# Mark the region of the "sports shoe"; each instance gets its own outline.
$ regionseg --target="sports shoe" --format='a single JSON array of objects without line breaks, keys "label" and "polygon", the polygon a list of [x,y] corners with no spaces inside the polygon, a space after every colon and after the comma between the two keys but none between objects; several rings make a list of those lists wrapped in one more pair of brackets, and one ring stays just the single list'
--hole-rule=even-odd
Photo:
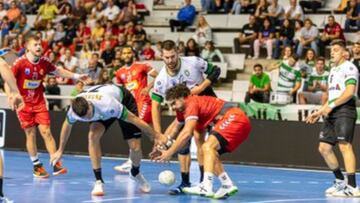
[{"label": "sports shoe", "polygon": [[149,193],[151,191],[151,187],[147,180],[146,181],[145,177],[140,173],[135,176],[135,177],[130,174],[130,177],[138,183],[141,191],[145,193]]},{"label": "sports shoe", "polygon": [[34,164],[33,172],[33,176],[39,178],[48,178],[49,176],[49,175],[43,166],[42,162],[41,164],[35,165]]},{"label": "sports shoe", "polygon": [[215,199],[225,199],[236,194],[238,192],[238,188],[234,185],[221,185],[221,186],[217,191],[214,196]]},{"label": "sports shoe", "polygon": [[54,165],[53,170],[53,175],[57,176],[58,175],[65,174],[67,173],[67,169],[63,167],[61,161],[59,161]]},{"label": "sports shoe", "polygon": [[214,193],[213,191],[209,191],[205,188],[203,184],[199,184],[199,185],[191,187],[187,187],[183,188],[183,192],[186,193],[190,194],[203,196],[211,198],[214,197]]},{"label": "sports shoe", "polygon": [[331,194],[331,196],[336,197],[360,197],[360,191],[358,187],[355,188],[349,185],[346,185],[343,189],[336,191]]},{"label": "sports shoe", "polygon": [[0,197],[0,203],[12,203],[15,201],[10,200],[5,197]]},{"label": "sports shoe", "polygon": [[346,180],[335,179],[334,184],[325,191],[326,196],[327,195],[330,195],[331,197],[331,194],[337,191],[341,190],[345,187],[347,183],[346,184]]},{"label": "sports shoe", "polygon": [[104,188],[103,190],[104,184],[101,180],[97,180],[94,185],[93,189],[91,193],[91,195],[96,196],[104,196],[105,192],[104,194]]},{"label": "sports shoe", "polygon": [[191,184],[189,183],[181,183],[178,187],[171,189],[168,191],[168,194],[173,195],[177,195],[184,194],[183,189],[183,188],[187,187],[191,187]]},{"label": "sports shoe", "polygon": [[132,163],[130,159],[129,159],[121,165],[115,166],[114,169],[115,170],[121,173],[125,173],[125,174],[130,172],[132,165]]}]

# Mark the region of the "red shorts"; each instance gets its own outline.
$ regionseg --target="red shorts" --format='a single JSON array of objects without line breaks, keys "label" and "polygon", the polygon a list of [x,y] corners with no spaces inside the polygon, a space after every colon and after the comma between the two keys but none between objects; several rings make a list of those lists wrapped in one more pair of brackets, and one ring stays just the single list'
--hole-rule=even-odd
[{"label": "red shorts", "polygon": [[152,123],[151,106],[151,101],[137,101],[137,105],[139,118],[146,122],[146,123],[150,124]]},{"label": "red shorts", "polygon": [[50,118],[48,110],[46,106],[46,104],[42,104],[34,106],[29,105],[25,104],[25,107],[18,111],[17,114],[21,127],[22,128],[24,129],[39,125],[45,125],[49,126],[50,124]]},{"label": "red shorts", "polygon": [[251,125],[249,120],[245,113],[238,108],[232,108],[227,110],[223,117],[215,123],[215,125],[211,134],[217,137],[220,143],[221,147],[218,153],[231,152],[235,150],[235,149],[247,139],[251,130]]}]

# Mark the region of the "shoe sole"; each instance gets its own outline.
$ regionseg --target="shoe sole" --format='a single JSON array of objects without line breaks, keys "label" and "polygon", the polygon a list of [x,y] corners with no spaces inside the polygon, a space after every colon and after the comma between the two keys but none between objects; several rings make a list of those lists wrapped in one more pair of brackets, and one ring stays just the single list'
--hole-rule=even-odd
[{"label": "shoe sole", "polygon": [[61,170],[57,172],[56,172],[51,173],[55,176],[62,175],[62,174],[66,174],[68,172],[66,168],[65,168],[61,169]]},{"label": "shoe sole", "polygon": [[49,176],[49,174],[45,176],[40,176],[33,174],[33,177],[43,179],[47,179]]},{"label": "shoe sole", "polygon": [[227,193],[222,197],[215,197],[215,194],[213,198],[216,199],[226,199],[230,197],[235,195],[238,191],[238,189],[235,189]]},{"label": "shoe sole", "polygon": [[103,192],[99,192],[95,193],[91,193],[92,196],[103,196],[106,194]]},{"label": "shoe sole", "polygon": [[124,170],[113,168],[114,170],[120,173],[124,174],[128,174],[130,172],[130,168],[129,170]]}]

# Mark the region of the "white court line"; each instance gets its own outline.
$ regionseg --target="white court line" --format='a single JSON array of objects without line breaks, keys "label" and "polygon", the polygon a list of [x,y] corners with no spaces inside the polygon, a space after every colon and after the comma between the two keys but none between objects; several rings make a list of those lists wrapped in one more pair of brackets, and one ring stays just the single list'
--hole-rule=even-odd
[{"label": "white court line", "polygon": [[84,203],[92,203],[105,202],[114,201],[125,200],[129,200],[138,199],[141,197],[123,197],[125,198],[120,198],[104,199],[101,198],[92,200],[81,201]]},{"label": "white court line", "polygon": [[290,199],[274,200],[260,201],[248,202],[245,203],[269,203],[286,202],[304,202],[321,201],[326,201],[330,199],[322,198],[313,198],[311,199]]},{"label": "white court line", "polygon": [[254,183],[260,184],[265,183],[265,181],[254,181]]}]

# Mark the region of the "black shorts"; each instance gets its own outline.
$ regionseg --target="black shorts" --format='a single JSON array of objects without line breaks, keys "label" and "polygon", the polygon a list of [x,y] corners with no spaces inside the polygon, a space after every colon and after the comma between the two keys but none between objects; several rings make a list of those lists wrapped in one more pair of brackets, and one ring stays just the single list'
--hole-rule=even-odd
[{"label": "black shorts", "polygon": [[356,108],[354,98],[348,102],[338,107],[334,108],[327,118],[324,119],[324,123],[321,131],[319,137],[320,142],[324,142],[335,146],[339,142],[345,142],[352,143],[357,116]]},{"label": "black shorts", "polygon": [[210,86],[207,87],[207,88],[202,91],[199,95],[200,96],[208,96],[217,97],[217,96],[214,91],[212,87]]},{"label": "black shorts", "polygon": [[225,154],[223,153],[227,153],[229,152],[227,148],[228,142],[221,134],[215,131],[212,131],[210,134],[216,137],[220,145],[220,149],[219,149],[216,151],[220,154],[219,155]]},{"label": "black shorts", "polygon": [[[111,126],[113,122],[117,120],[119,125],[122,130],[124,139],[126,140],[133,139],[133,138],[137,139],[141,138],[142,132],[139,128],[132,124],[117,118],[110,118],[112,119],[95,121],[93,122],[98,122],[104,125],[106,131],[110,126]],[[121,86],[119,86],[121,92],[122,90],[123,94],[123,99],[121,103],[131,112],[137,116],[138,116],[138,111],[135,99],[131,93],[128,90]]]}]

